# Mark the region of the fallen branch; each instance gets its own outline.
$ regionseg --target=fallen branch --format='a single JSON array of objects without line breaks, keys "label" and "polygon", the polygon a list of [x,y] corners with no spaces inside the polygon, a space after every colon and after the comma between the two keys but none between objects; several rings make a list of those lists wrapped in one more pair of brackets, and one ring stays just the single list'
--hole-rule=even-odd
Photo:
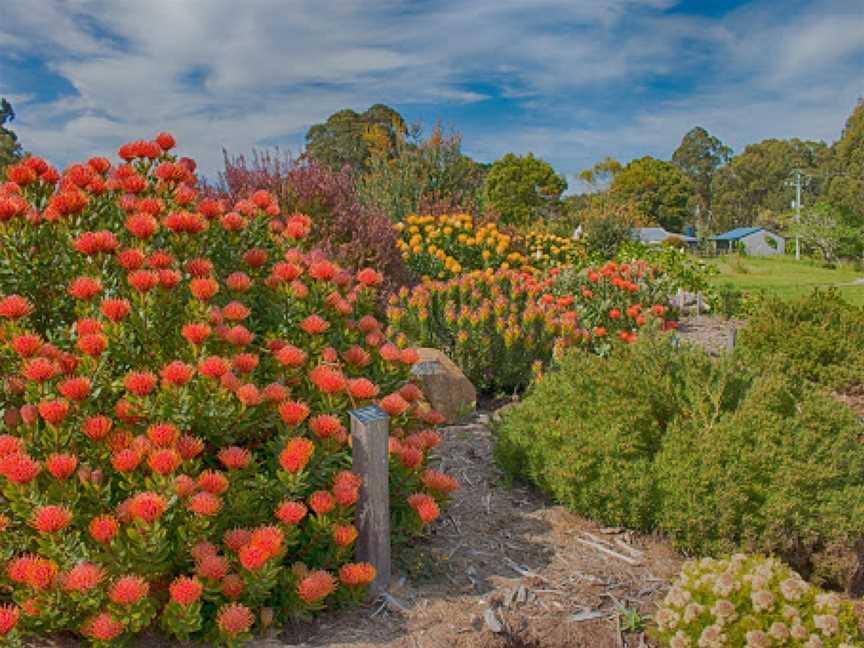
[{"label": "fallen branch", "polygon": [[596,550],[616,558],[631,565],[639,565],[640,561],[612,550],[595,542],[581,538],[576,538],[576,541],[582,544],[590,547]]}]

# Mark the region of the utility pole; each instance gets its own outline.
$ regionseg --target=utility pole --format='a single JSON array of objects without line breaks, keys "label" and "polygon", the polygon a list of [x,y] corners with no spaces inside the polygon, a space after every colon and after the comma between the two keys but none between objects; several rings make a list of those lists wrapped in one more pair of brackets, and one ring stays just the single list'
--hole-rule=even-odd
[{"label": "utility pole", "polygon": [[801,206],[801,198],[802,178],[805,177],[800,168],[793,169],[792,175],[794,179],[792,182],[786,182],[787,186],[794,186],[796,190],[796,197],[794,202],[796,211],[796,218],[795,255],[796,260],[800,260],[800,238],[799,234]]}]

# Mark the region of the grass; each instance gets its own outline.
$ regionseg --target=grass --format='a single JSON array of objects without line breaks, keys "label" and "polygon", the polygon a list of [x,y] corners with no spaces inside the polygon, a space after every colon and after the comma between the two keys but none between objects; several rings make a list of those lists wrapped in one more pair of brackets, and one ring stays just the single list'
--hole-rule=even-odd
[{"label": "grass", "polygon": [[742,257],[735,254],[716,258],[706,259],[707,263],[717,268],[719,272],[712,280],[716,286],[730,285],[740,290],[750,292],[763,292],[787,299],[793,299],[808,294],[815,288],[837,287],[845,299],[853,304],[864,305],[864,285],[844,285],[864,277],[864,271],[857,270],[847,265],[840,265],[836,268],[825,268],[819,262],[808,259],[797,261],[792,256],[752,257]]}]

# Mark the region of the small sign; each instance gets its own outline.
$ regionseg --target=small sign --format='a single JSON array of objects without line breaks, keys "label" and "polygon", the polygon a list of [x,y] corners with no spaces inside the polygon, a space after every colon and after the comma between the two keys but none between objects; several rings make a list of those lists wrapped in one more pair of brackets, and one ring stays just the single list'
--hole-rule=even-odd
[{"label": "small sign", "polygon": [[429,375],[439,373],[441,366],[439,362],[432,360],[434,361],[425,361],[415,364],[412,369],[412,373],[416,375]]},{"label": "small sign", "polygon": [[375,405],[371,405],[366,407],[361,408],[350,411],[350,416],[354,417],[359,423],[368,423],[382,419],[387,419],[388,416],[382,409]]}]

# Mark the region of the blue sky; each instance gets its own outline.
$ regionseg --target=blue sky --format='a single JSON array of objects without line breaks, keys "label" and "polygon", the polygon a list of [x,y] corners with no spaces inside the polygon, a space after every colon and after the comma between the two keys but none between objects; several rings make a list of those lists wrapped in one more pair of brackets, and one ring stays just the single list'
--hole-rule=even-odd
[{"label": "blue sky", "polygon": [[864,87],[864,0],[243,0],[0,0],[0,95],[10,99],[19,115],[14,125],[25,147],[62,165],[93,153],[113,153],[122,141],[150,136],[165,128],[176,135],[183,153],[197,158],[206,175],[218,170],[223,146],[236,153],[271,144],[299,153],[306,128],[344,106],[361,110],[378,101],[394,106],[410,121],[421,120],[430,126],[437,116],[461,131],[466,152],[488,162],[509,151],[543,156],[569,178],[606,154],[624,161],[647,154],[668,158],[686,131],[699,124],[736,149],[771,136],[835,140]]}]

